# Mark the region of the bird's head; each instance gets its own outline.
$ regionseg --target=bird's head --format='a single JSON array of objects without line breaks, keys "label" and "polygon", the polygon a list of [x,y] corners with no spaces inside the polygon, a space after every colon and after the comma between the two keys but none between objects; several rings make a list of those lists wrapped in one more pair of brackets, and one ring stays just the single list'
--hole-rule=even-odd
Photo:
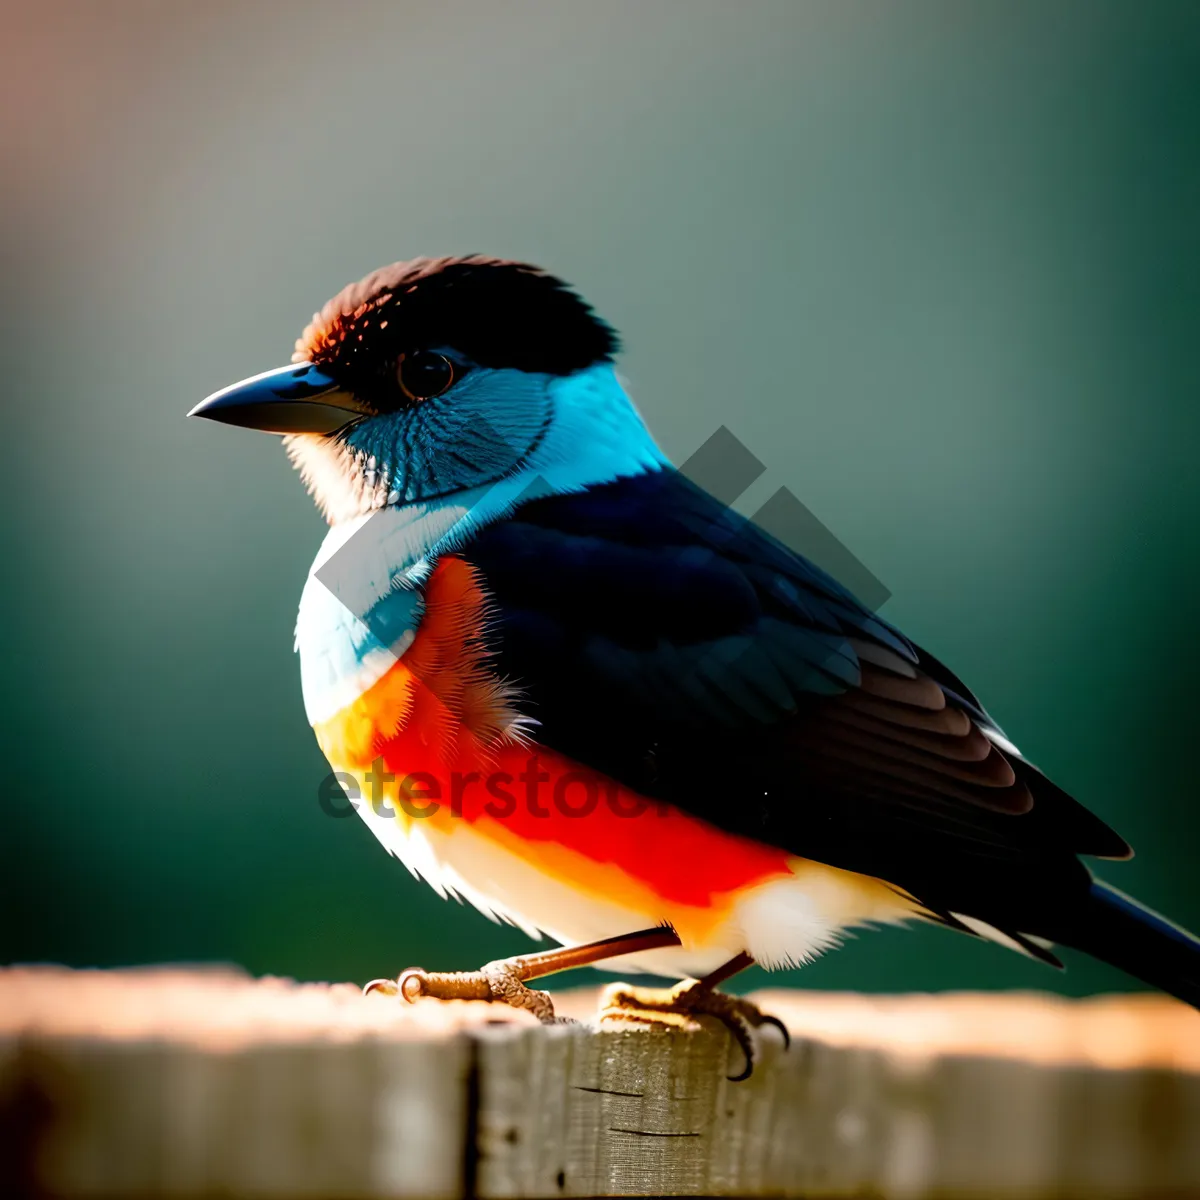
[{"label": "bird's head", "polygon": [[[345,288],[319,311],[297,341],[291,365],[266,372],[212,394],[190,414],[285,436],[287,449],[329,520],[336,523],[381,507],[425,502],[485,485],[532,467],[560,472],[569,460],[594,458],[597,442],[649,438],[611,371],[618,337],[564,282],[528,264],[479,257],[413,260],[388,266]],[[628,445],[635,457],[654,457],[658,452]]]}]

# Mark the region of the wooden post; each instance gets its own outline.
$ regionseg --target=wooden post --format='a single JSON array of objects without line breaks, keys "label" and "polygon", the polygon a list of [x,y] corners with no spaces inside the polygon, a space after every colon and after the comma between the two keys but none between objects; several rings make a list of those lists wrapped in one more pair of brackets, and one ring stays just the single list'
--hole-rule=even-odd
[{"label": "wooden post", "polygon": [[[363,999],[353,987],[257,980],[229,970],[86,972],[31,967],[0,972],[0,1197],[522,1197],[671,1195],[1088,1198],[1200,1196],[1200,1014],[1161,997],[1140,996],[1073,1002],[1032,995],[869,997],[781,991],[758,998],[793,1031],[790,1052],[767,1030],[761,1062],[750,1081],[733,1085],[724,1077],[741,1062],[725,1031],[537,1026],[526,1015],[480,1003]],[[584,1014],[595,996],[567,993],[559,1006]]]}]

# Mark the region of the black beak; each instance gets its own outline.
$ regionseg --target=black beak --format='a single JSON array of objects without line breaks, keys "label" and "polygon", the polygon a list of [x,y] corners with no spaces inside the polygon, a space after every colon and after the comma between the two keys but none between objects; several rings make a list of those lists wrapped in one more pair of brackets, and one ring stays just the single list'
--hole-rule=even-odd
[{"label": "black beak", "polygon": [[280,434],[302,433],[331,434],[370,413],[369,409],[333,379],[311,363],[299,363],[265,372],[215,392],[200,403],[188,414],[242,427]]}]

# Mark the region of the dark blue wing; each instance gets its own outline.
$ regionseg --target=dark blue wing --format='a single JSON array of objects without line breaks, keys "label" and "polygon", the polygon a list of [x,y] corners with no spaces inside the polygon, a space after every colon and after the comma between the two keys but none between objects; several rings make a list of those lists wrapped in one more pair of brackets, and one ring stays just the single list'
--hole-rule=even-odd
[{"label": "dark blue wing", "polygon": [[1024,761],[993,743],[996,728],[964,684],[821,571],[670,469],[523,504],[510,519],[483,529],[461,552],[480,572],[495,607],[493,638],[499,671],[522,689],[539,741],[648,795],[669,801],[722,827],[784,847],[793,853],[887,879],[937,910],[989,917],[1005,882],[1016,873],[1030,891],[1087,878],[1075,854],[1127,855],[1124,841]]}]

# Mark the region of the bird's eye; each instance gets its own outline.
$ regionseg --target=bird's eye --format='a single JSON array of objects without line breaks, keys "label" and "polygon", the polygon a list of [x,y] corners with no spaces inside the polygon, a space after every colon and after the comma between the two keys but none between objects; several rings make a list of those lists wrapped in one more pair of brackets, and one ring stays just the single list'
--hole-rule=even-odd
[{"label": "bird's eye", "polygon": [[445,356],[432,351],[420,350],[400,355],[397,365],[397,380],[402,390],[409,399],[416,401],[429,399],[445,392],[455,380],[455,365]]}]

